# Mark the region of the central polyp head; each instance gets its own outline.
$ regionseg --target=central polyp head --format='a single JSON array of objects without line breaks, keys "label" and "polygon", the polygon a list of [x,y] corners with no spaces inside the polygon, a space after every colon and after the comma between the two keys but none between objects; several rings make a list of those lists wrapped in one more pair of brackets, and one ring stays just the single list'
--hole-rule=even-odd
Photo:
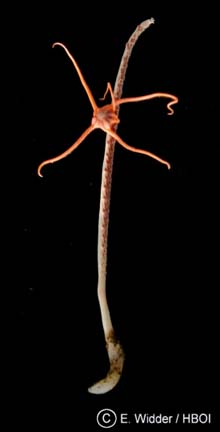
[{"label": "central polyp head", "polygon": [[107,130],[111,130],[116,123],[117,125],[120,121],[116,113],[113,108],[113,104],[109,104],[97,109],[93,112],[93,116],[92,121],[91,123],[94,128],[100,128],[105,131]]}]

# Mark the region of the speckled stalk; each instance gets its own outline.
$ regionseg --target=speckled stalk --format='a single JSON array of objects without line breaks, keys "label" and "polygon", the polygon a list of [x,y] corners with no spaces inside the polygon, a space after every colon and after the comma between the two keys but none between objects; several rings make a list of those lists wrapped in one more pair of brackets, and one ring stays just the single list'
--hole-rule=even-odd
[{"label": "speckled stalk", "polygon": [[[98,229],[98,296],[104,333],[109,360],[110,367],[106,377],[93,385],[88,390],[90,393],[101,394],[105,393],[113,389],[120,379],[124,363],[124,352],[120,343],[115,334],[106,297],[106,280],[107,258],[108,233],[109,221],[110,201],[113,163],[114,157],[115,141],[108,133],[106,137],[105,150],[102,171],[101,190],[99,216]],[[129,59],[131,55],[133,48],[139,37],[150,25],[154,23],[154,19],[152,18],[142,22],[136,29],[126,44],[119,68],[114,88],[114,94],[116,99],[121,98],[125,78]],[[117,115],[119,112],[119,105],[117,108]],[[116,132],[117,125],[113,128]]]}]

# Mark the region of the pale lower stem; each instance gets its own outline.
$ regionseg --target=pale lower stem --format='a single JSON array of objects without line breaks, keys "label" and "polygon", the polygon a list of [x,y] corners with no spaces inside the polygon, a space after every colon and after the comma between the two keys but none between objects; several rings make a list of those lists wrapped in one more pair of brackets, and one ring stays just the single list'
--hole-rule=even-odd
[{"label": "pale lower stem", "polygon": [[89,392],[95,394],[102,394],[106,393],[114,388],[118,382],[120,378],[122,371],[124,363],[124,353],[120,343],[117,339],[115,335],[114,329],[112,323],[108,305],[106,295],[106,277],[103,273],[99,278],[98,287],[98,296],[101,313],[103,328],[105,337],[106,345],[110,366],[109,370],[105,378],[104,378],[93,385],[88,389]]},{"label": "pale lower stem", "polygon": [[[110,367],[106,377],[93,385],[88,390],[90,393],[99,394],[105,393],[113,389],[119,381],[123,368],[125,356],[121,345],[116,336],[112,323],[106,295],[106,279],[107,257],[108,232],[111,188],[115,141],[108,133],[106,139],[105,152],[102,170],[101,192],[100,201],[99,219],[98,232],[98,297],[100,308],[103,327]],[[154,23],[154,19],[145,20],[139,25],[131,36],[127,43],[122,57],[117,76],[114,89],[114,95],[116,99],[120,99],[122,94],[123,86],[129,59],[133,48],[137,40],[144,30]],[[119,105],[116,112],[119,113]],[[115,125],[115,132],[118,126]]]}]

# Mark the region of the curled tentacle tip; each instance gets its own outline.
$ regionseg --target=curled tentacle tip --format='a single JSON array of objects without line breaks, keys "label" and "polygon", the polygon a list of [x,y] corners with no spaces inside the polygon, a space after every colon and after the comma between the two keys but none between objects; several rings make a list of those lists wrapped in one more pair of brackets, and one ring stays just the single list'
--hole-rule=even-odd
[{"label": "curled tentacle tip", "polygon": [[168,111],[167,114],[171,116],[172,115],[174,114],[174,110],[169,104],[167,107]]},{"label": "curled tentacle tip", "polygon": [[37,173],[39,177],[43,178],[43,176],[41,172],[42,164],[40,165],[39,166],[37,170]]}]

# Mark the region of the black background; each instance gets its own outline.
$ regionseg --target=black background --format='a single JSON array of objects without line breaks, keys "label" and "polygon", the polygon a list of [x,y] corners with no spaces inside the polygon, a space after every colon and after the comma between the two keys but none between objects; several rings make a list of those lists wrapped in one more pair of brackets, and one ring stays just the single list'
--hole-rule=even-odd
[{"label": "black background", "polygon": [[[210,4],[193,11],[189,1],[174,6],[169,3],[146,2],[121,5],[117,2],[103,4],[39,5],[19,6],[13,12],[17,24],[11,23],[13,58],[13,108],[15,115],[14,129],[17,138],[11,147],[15,178],[11,198],[16,234],[10,246],[10,280],[16,288],[13,312],[14,321],[9,394],[15,401],[17,423],[31,430],[36,426],[51,428],[58,425],[64,430],[76,428],[76,422],[95,428],[97,410],[108,407],[119,412],[167,413],[172,416],[177,412],[212,412],[214,422],[215,356],[215,293],[219,284],[218,271],[219,212],[217,207],[219,186],[219,150],[217,130],[217,104],[216,99],[217,67],[215,11]],[[130,145],[150,150],[172,163],[171,171],[151,159],[128,152],[117,145],[114,164],[109,238],[107,286],[110,307],[115,328],[127,354],[122,380],[111,393],[101,396],[89,395],[87,387],[105,375],[108,365],[96,293],[97,281],[97,229],[101,174],[105,137],[103,131],[96,131],[67,159],[44,168],[42,179],[37,176],[38,163],[62,152],[72,144],[90,123],[92,112],[88,99],[68,58],[60,48],[51,49],[52,42],[64,42],[77,60],[97,101],[104,93],[108,80],[113,85],[125,43],[138,24],[152,15],[157,22],[143,33],[133,51],[128,68],[123,95],[134,96],[160,91],[176,94],[180,100],[173,117],[167,116],[164,101],[158,100],[121,106],[118,134]]]}]

